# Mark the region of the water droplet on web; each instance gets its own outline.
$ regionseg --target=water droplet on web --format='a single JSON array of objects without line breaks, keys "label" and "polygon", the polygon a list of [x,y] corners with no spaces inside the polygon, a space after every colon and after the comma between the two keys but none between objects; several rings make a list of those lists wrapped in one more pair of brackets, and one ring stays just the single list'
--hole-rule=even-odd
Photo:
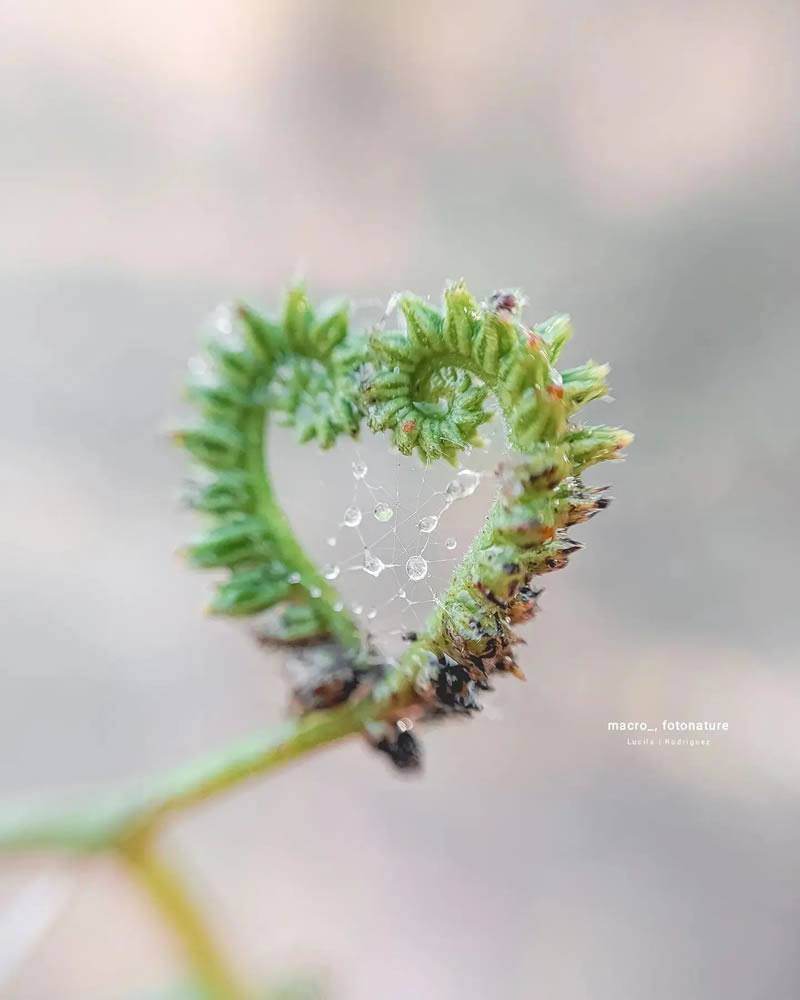
[{"label": "water droplet on web", "polygon": [[414,581],[422,580],[427,574],[428,565],[426,560],[421,556],[413,556],[406,562],[406,571],[409,578]]},{"label": "water droplet on web", "polygon": [[340,566],[329,564],[323,567],[323,576],[328,580],[333,580],[337,578],[340,572]]},{"label": "water droplet on web", "polygon": [[480,484],[481,478],[480,473],[470,469],[461,469],[456,477],[461,480],[463,484],[463,492],[465,496],[472,495]]},{"label": "water droplet on web", "polygon": [[316,586],[312,586],[309,592],[311,597],[316,599],[320,597],[322,593],[321,589]]},{"label": "water droplet on web", "polygon": [[289,575],[288,580],[289,584],[295,584],[299,583],[301,579],[301,575],[297,572],[294,572]]},{"label": "water droplet on web", "polygon": [[445,490],[445,497],[450,502],[472,495],[476,490],[480,483],[481,478],[479,473],[469,469],[463,469],[457,475],[448,485]]},{"label": "water droplet on web", "polygon": [[392,507],[384,502],[380,502],[374,507],[373,514],[376,519],[381,522],[386,522],[392,519],[394,512]]},{"label": "water droplet on web", "polygon": [[367,472],[367,466],[363,461],[357,460],[352,461],[352,472],[355,479],[364,479]]},{"label": "water droplet on web", "polygon": [[355,507],[350,507],[345,510],[343,518],[344,524],[349,527],[356,527],[361,523],[362,515],[361,510]]},{"label": "water droplet on web", "polygon": [[448,537],[445,542],[445,545],[448,550],[452,550],[456,548],[457,543],[456,539],[452,537]]},{"label": "water droplet on web", "polygon": [[422,518],[417,524],[418,531],[425,533],[432,533],[436,528],[439,520],[437,515],[429,515]]},{"label": "water droplet on web", "polygon": [[337,612],[341,612],[343,610],[344,606],[342,602],[341,601],[337,601],[333,606],[333,610]]},{"label": "water droplet on web", "polygon": [[369,619],[374,619],[377,615],[377,610],[376,608],[372,608],[368,610],[366,617]]},{"label": "water droplet on web", "polygon": [[327,544],[332,547],[336,545],[337,544],[337,540],[335,536],[330,536],[327,540]]},{"label": "water droplet on web", "polygon": [[406,598],[406,593],[404,589],[400,589],[398,592],[398,596],[402,598]]},{"label": "water droplet on web", "polygon": [[362,613],[363,609],[362,605],[358,604],[352,604],[352,610],[355,615],[359,615]]},{"label": "water droplet on web", "polygon": [[376,577],[379,576],[386,567],[382,560],[366,550],[364,554],[363,568],[368,574]]}]

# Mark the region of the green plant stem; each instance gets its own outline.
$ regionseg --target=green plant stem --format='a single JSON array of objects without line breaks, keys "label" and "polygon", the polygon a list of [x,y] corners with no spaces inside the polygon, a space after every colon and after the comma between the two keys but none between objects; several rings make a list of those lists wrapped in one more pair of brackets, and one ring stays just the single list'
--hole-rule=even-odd
[{"label": "green plant stem", "polygon": [[166,861],[155,852],[149,837],[141,837],[127,842],[118,853],[136,880],[146,892],[181,944],[196,985],[209,1000],[246,1000],[248,995],[238,982],[219,951],[211,934],[176,873]]},{"label": "green plant stem", "polygon": [[381,718],[402,701],[402,685],[399,676],[384,694],[289,721],[269,732],[255,734],[142,785],[134,786],[105,801],[60,810],[25,808],[0,816],[0,851],[61,850],[78,853],[92,853],[120,846],[159,826],[168,816],[199,803],[252,777],[275,769],[327,744],[338,741],[362,730],[366,723]]},{"label": "green plant stem", "polygon": [[345,612],[334,607],[340,600],[338,593],[322,575],[299,543],[287,517],[277,500],[267,471],[266,438],[268,414],[264,406],[254,406],[248,411],[245,432],[245,461],[247,470],[255,491],[257,512],[265,524],[270,525],[281,560],[301,576],[299,586],[305,591],[305,595],[317,592],[319,596],[313,599],[314,609],[333,637],[346,648],[358,649],[361,644],[360,629]]}]

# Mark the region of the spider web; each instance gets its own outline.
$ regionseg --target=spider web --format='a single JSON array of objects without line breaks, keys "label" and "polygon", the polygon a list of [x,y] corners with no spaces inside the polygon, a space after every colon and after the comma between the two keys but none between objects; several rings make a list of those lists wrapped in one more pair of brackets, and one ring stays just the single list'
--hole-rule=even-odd
[{"label": "spider web", "polygon": [[[441,607],[440,597],[488,511],[493,487],[490,455],[470,456],[470,466],[455,469],[443,463],[425,468],[416,457],[379,453],[377,448],[353,445],[347,462],[353,479],[350,503],[341,512],[331,511],[331,531],[327,538],[327,563],[322,572],[340,589],[353,616],[389,652],[396,652],[408,632],[420,630],[437,606]],[[375,438],[377,446],[385,446],[381,438]]]}]

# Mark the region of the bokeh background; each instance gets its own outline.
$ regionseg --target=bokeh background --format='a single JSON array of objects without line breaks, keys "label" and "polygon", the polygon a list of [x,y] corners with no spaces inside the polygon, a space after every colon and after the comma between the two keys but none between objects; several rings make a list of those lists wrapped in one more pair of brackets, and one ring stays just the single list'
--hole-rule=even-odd
[{"label": "bokeh background", "polygon": [[[336,1000],[476,1000],[480,998],[789,1000],[800,985],[797,831],[800,827],[797,652],[798,340],[798,5],[786,2],[574,0],[412,3],[183,0],[6,4],[0,34],[0,295],[2,301],[0,791],[4,802],[90,795],[281,719],[287,697],[277,664],[235,625],[202,617],[211,582],[173,556],[195,524],[175,501],[184,466],[158,431],[179,408],[179,387],[204,318],[218,301],[243,294],[270,306],[299,271],[315,296],[344,292],[373,305],[401,287],[437,297],[445,279],[464,276],[479,295],[512,285],[529,293],[531,320],[568,309],[578,331],[566,360],[610,359],[616,404],[590,415],[637,431],[628,462],[603,469],[593,480],[612,479],[618,503],[579,533],[589,547],[548,582],[541,615],[528,632],[528,684],[501,683],[484,718],[429,730],[425,777],[402,780],[356,742],[246,787],[174,824],[167,838],[231,952],[254,980],[313,974]],[[4,1000],[100,1000],[171,978],[180,965],[148,907],[112,864],[0,859],[0,919],[7,956],[15,953],[21,891],[58,917],[0,982]],[[350,486],[350,444],[324,459],[279,439],[279,491],[319,560]],[[635,748],[607,730],[608,720],[725,719],[731,729],[706,748]],[[393,488],[382,441],[365,441],[364,456]],[[463,538],[480,523],[481,504],[458,512]]]}]

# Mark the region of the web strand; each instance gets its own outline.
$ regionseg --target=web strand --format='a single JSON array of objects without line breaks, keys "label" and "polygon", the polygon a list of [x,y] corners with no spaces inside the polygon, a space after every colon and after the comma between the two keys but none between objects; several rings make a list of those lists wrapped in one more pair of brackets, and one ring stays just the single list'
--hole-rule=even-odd
[{"label": "web strand", "polygon": [[[343,512],[329,541],[337,556],[335,565],[327,567],[331,579],[338,578],[348,592],[358,593],[358,598],[349,597],[351,612],[360,619],[364,643],[370,635],[397,636],[409,630],[419,630],[433,607],[444,610],[436,589],[444,589],[449,572],[461,559],[455,533],[459,526],[459,516],[451,514],[451,508],[458,506],[460,515],[467,513],[465,501],[476,492],[486,474],[463,468],[457,471],[421,466],[415,459],[398,456],[391,464],[392,483],[381,482],[378,461],[375,469],[370,469],[360,446],[354,446],[350,468],[353,476],[350,506]],[[439,484],[446,475],[451,479],[443,486]],[[454,535],[447,535],[448,526]]]}]

